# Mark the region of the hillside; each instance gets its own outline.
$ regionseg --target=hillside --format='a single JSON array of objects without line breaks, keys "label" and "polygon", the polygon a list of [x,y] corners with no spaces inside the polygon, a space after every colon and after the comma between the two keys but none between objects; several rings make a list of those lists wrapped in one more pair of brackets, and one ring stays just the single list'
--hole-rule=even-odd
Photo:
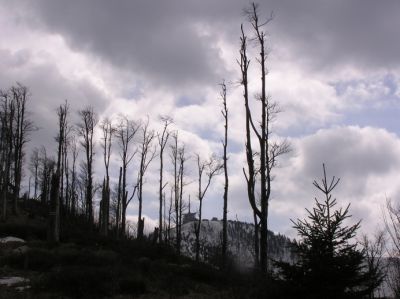
[{"label": "hillside", "polygon": [[[255,261],[254,242],[254,225],[243,222],[230,220],[227,227],[228,237],[228,250],[234,262],[239,268],[244,269],[253,267]],[[219,249],[221,245],[222,221],[214,218],[213,220],[203,220],[201,225],[200,242],[200,255],[203,261],[212,261],[215,255],[219,254]],[[293,261],[295,257],[291,249],[291,240],[284,235],[276,234],[270,231],[268,235],[268,249],[270,258],[274,260]],[[193,258],[195,257],[195,238],[194,229],[195,221],[184,223],[182,229],[182,251],[184,255]]]},{"label": "hillside", "polygon": [[[231,268],[224,272],[204,263],[195,263],[192,259],[177,255],[173,248],[155,243],[150,237],[140,241],[132,239],[117,239],[112,236],[106,238],[97,233],[97,228],[90,228],[78,217],[69,216],[68,224],[63,225],[61,243],[46,242],[46,210],[37,200],[21,204],[20,216],[12,216],[4,223],[0,223],[0,298],[210,298],[261,298],[274,291],[275,288],[265,289],[266,282],[251,273],[244,273]],[[247,258],[251,258],[251,225],[238,222],[229,222],[229,232],[231,247],[236,256],[244,254]],[[218,235],[222,224],[218,221],[203,221],[204,230],[202,236],[203,240],[207,237],[211,244],[218,244]],[[184,226],[184,235],[190,239],[190,222]],[[183,251],[190,256],[188,249],[189,242],[183,241]],[[203,249],[211,247],[204,245]]]}]

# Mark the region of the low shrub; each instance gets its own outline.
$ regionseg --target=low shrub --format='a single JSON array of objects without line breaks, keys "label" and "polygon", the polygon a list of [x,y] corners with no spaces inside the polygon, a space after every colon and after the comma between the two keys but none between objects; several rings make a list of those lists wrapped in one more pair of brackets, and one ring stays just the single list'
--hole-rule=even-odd
[{"label": "low shrub", "polygon": [[111,269],[85,266],[75,266],[66,266],[60,267],[55,271],[47,273],[34,283],[34,290],[39,291],[54,292],[74,298],[99,298],[109,296],[114,294],[116,290],[116,285],[115,278]]},{"label": "low shrub", "polygon": [[145,281],[141,278],[137,276],[132,276],[130,277],[122,278],[119,282],[119,291],[123,294],[137,295],[145,293],[147,289]]}]

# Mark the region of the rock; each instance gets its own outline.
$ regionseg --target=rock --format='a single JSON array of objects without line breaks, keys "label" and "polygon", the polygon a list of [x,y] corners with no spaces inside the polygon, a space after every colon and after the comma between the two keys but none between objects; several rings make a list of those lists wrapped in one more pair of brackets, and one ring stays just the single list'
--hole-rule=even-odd
[{"label": "rock", "polygon": [[15,249],[22,246],[22,245],[26,243],[25,240],[15,237],[10,236],[6,236],[8,237],[0,238],[0,254],[6,254],[13,251]]},{"label": "rock", "polygon": [[21,246],[12,250],[13,253],[18,254],[24,254],[28,252],[29,248],[28,246],[24,245],[22,246]]},{"label": "rock", "polygon": [[21,292],[27,289],[32,288],[28,285],[24,286],[19,286],[15,288],[17,291]]}]

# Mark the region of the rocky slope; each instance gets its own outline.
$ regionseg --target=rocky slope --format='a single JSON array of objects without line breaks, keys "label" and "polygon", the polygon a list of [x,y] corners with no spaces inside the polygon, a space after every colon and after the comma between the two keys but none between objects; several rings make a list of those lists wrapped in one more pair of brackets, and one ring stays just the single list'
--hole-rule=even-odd
[{"label": "rocky slope", "polygon": [[[228,250],[234,262],[242,268],[248,268],[254,265],[255,252],[254,249],[254,225],[238,221],[228,221]],[[220,251],[222,239],[222,221],[214,219],[212,220],[203,220],[201,225],[200,242],[201,246],[200,253],[202,260],[213,263],[213,259],[217,258]],[[268,237],[270,258],[276,260],[293,261],[295,257],[291,250],[291,241],[286,236],[269,232]],[[193,258],[195,257],[195,239],[194,226],[196,222],[192,221],[182,225],[182,253]]]}]

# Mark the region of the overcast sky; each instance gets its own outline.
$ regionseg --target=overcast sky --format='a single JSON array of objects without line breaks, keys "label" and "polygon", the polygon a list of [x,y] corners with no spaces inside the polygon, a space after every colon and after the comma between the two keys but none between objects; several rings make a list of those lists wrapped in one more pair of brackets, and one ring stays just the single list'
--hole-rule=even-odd
[{"label": "overcast sky", "polygon": [[[251,35],[251,29],[242,11],[250,2],[237,0],[170,1],[46,0],[0,0],[0,89],[8,88],[17,81],[29,86],[32,97],[29,108],[33,120],[40,130],[32,134],[30,148],[42,145],[55,152],[56,118],[54,111],[66,99],[70,102],[72,123],[76,121],[76,111],[92,104],[100,117],[115,117],[121,113],[138,120],[148,115],[152,126],[159,129],[159,115],[171,115],[189,154],[199,153],[204,156],[222,151],[223,123],[218,85],[224,78],[228,85],[228,104],[230,115],[229,140],[229,173],[230,177],[229,218],[251,221],[251,210],[248,203],[242,169],[245,165],[244,146],[244,109],[238,64],[240,25]],[[400,143],[400,87],[400,41],[398,37],[400,25],[400,2],[396,0],[338,0],[334,1],[322,0],[270,0],[260,2],[260,14],[267,18],[273,11],[275,17],[266,29],[268,33],[268,92],[283,110],[274,126],[275,138],[288,138],[294,150],[280,160],[280,167],[274,170],[273,190],[270,208],[270,226],[272,230],[294,236],[290,220],[305,216],[304,207],[312,208],[314,196],[320,196],[312,186],[313,179],[322,177],[322,162],[327,164],[328,174],[342,178],[335,194],[341,206],[351,202],[351,212],[357,220],[362,219],[362,231],[371,232],[381,225],[381,209],[386,197],[399,201]],[[149,223],[157,218],[157,175],[158,159],[153,162],[145,186],[144,213]],[[204,218],[222,217],[223,176],[215,181],[204,202]],[[251,95],[256,94],[260,76],[254,55],[249,73]],[[96,164],[96,173],[99,180],[104,172],[99,151]],[[195,197],[196,184],[192,183],[185,191],[185,195]],[[138,213],[136,200],[127,210],[132,218]],[[133,164],[130,170],[130,185],[135,181],[136,168]],[[112,162],[113,174],[119,170],[118,156]],[[188,180],[195,179],[196,171],[192,168]],[[259,53],[254,48],[250,54]],[[193,199],[192,210],[197,205]]]}]

